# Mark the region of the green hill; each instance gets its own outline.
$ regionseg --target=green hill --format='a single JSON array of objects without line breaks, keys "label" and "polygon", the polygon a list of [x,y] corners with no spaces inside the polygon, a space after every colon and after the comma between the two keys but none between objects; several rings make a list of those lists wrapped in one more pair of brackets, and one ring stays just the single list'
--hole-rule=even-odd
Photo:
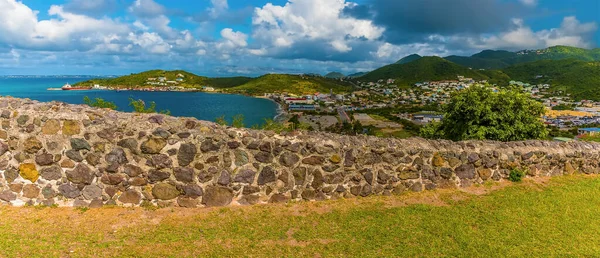
[{"label": "green hill", "polygon": [[209,78],[206,83],[208,87],[209,86],[216,88],[230,88],[242,85],[249,82],[253,80],[255,78],[247,77],[218,77],[216,78]]},{"label": "green hill", "polygon": [[396,64],[404,64],[412,62],[421,58],[423,56],[421,56],[417,54],[413,54],[408,56],[407,56],[403,58],[396,62]]},{"label": "green hill", "polygon": [[481,80],[484,79],[491,79],[488,75],[480,73],[477,71],[451,62],[439,57],[423,57],[407,64],[394,64],[388,65],[373,71],[359,78],[362,81],[376,81],[382,79],[396,79],[397,85],[411,85],[418,82],[444,80],[456,80],[458,75]]},{"label": "green hill", "polygon": [[488,59],[472,57],[456,56],[450,56],[443,58],[452,62],[463,66],[472,68],[477,69],[500,69],[509,66],[508,64],[500,60],[492,59]]},{"label": "green hill", "polygon": [[546,83],[551,84],[553,89],[566,91],[571,94],[576,100],[587,99],[600,101],[600,62],[592,62],[573,59],[565,60],[544,60],[511,66],[502,70],[514,80],[537,84],[542,84]]},{"label": "green hill", "polygon": [[350,74],[346,77],[355,78],[357,78],[365,75],[369,72],[358,72],[356,73]]},{"label": "green hill", "polygon": [[225,90],[226,92],[247,94],[254,95],[258,95],[266,93],[286,93],[302,95],[303,94],[313,94],[319,92],[324,93],[328,93],[332,90],[337,93],[342,92],[349,92],[352,90],[352,86],[348,83],[337,80],[320,77],[294,75],[280,74],[268,74],[254,79],[240,86],[230,88]]},{"label": "green hill", "polygon": [[203,76],[199,76],[182,70],[169,71],[159,70],[152,70],[116,78],[102,79],[93,79],[75,84],[75,86],[90,86],[96,84],[116,88],[136,88],[149,86],[148,82],[157,82],[159,77],[165,77],[165,81],[176,81],[179,77],[182,81],[178,82],[176,86],[191,87],[200,87],[208,84],[209,78]]},{"label": "green hill", "polygon": [[344,74],[337,72],[332,72],[327,74],[323,77],[333,79],[338,79],[346,77]]},{"label": "green hill", "polygon": [[450,56],[445,58],[448,60],[458,64],[476,69],[501,69],[512,65],[537,61],[544,60],[556,60],[573,59],[585,61],[600,61],[600,49],[592,49],[590,50],[581,48],[564,46],[555,46],[544,49],[536,50],[525,50],[517,52],[512,52],[501,50],[485,50],[469,57],[459,56]]}]

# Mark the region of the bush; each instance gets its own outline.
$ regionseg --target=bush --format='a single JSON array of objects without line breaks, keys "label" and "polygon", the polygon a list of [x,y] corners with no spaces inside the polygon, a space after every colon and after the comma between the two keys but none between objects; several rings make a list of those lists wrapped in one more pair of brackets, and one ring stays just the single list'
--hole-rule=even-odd
[{"label": "bush", "polygon": [[525,177],[526,173],[521,169],[516,169],[516,168],[511,170],[509,176],[509,180],[513,182],[521,182],[524,177]]},{"label": "bush", "polygon": [[88,105],[89,106],[99,108],[106,108],[110,109],[115,110],[117,109],[117,105],[113,102],[105,101],[104,99],[100,98],[96,98],[92,101],[88,96],[85,96],[83,100],[84,104]]},{"label": "bush", "polygon": [[142,99],[136,100],[132,98],[129,98],[129,106],[131,106],[134,110],[134,112],[139,113],[158,113],[163,114],[170,115],[170,111],[168,110],[162,110],[157,112],[156,108],[156,104],[154,101],[150,102],[150,103],[149,107],[146,107],[146,104]]}]

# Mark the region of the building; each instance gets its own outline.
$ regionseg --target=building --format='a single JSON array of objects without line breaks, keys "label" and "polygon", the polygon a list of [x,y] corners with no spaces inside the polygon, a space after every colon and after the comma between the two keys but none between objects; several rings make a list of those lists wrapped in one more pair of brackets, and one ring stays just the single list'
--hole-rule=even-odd
[{"label": "building", "polygon": [[297,104],[296,104],[290,104],[288,107],[288,111],[315,111],[317,107],[316,105]]},{"label": "building", "polygon": [[589,136],[598,135],[596,134],[600,133],[600,128],[582,128],[578,129],[578,134],[581,135],[591,135]]}]

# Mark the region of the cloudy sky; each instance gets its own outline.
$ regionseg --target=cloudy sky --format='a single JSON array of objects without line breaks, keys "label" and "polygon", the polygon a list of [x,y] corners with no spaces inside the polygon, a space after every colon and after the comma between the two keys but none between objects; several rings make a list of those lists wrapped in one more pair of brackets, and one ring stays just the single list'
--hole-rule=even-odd
[{"label": "cloudy sky", "polygon": [[350,73],[369,70],[390,63],[412,53],[443,56],[455,54],[470,55],[485,49],[504,49],[509,50],[536,49],[556,45],[564,45],[593,48],[599,44],[600,0],[308,0],[0,0],[0,74],[124,74],[151,69],[183,69],[207,76],[256,75],[268,73],[298,73],[305,72],[324,73],[335,71]]}]

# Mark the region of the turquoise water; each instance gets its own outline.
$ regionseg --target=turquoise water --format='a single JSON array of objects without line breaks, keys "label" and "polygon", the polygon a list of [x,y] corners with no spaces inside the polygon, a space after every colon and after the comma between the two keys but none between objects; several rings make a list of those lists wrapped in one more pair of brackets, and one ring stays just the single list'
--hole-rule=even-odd
[{"label": "turquoise water", "polygon": [[86,79],[76,78],[0,78],[0,95],[32,99],[42,101],[60,101],[73,104],[82,104],[85,96],[92,98],[98,97],[116,103],[120,110],[129,112],[133,109],[128,106],[129,98],[141,99],[148,103],[152,101],[156,102],[158,110],[168,109],[174,116],[194,117],[203,120],[213,121],[217,118],[224,115],[229,121],[235,114],[242,114],[245,118],[245,125],[249,127],[256,124],[262,124],[266,118],[274,118],[277,114],[277,104],[269,100],[238,95],[191,92],[170,92],[106,91],[99,90],[81,91],[48,91],[47,88],[60,88],[66,83],[72,84]]}]

